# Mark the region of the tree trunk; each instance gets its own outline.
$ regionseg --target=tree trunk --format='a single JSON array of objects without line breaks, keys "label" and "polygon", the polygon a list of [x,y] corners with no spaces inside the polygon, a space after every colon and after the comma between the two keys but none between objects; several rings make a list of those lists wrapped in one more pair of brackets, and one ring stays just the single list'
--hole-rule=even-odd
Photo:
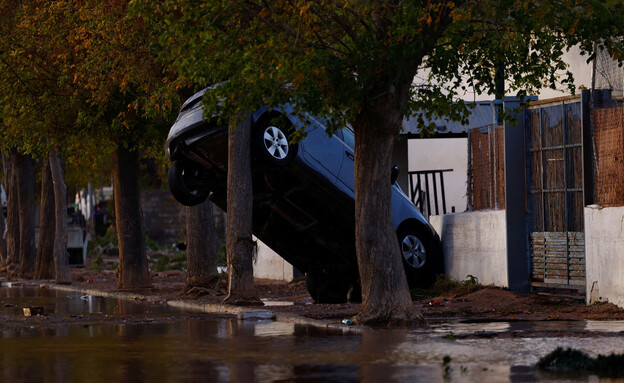
[{"label": "tree trunk", "polygon": [[[7,254],[6,231],[6,223],[4,214],[2,206],[0,206],[0,267],[6,265]],[[7,164],[5,163],[6,157],[2,153],[4,179],[7,180],[6,171]],[[5,198],[6,196],[6,188],[5,191]],[[6,187],[6,181],[4,186]]]},{"label": "tree trunk", "polygon": [[356,318],[357,322],[363,324],[379,324],[390,325],[417,322],[422,322],[422,315],[414,310],[392,221],[390,178],[394,141],[399,132],[403,114],[397,109],[395,96],[391,94],[357,117],[355,124],[355,161],[356,249],[362,288],[362,307]]},{"label": "tree trunk", "polygon": [[250,152],[251,130],[251,114],[240,114],[230,121],[230,129],[228,137],[228,169],[227,188],[228,192],[227,203],[226,245],[228,268],[228,294],[223,303],[238,304],[262,304],[259,298],[254,284],[253,271],[253,260],[254,244],[252,238],[252,211],[253,203]]},{"label": "tree trunk", "polygon": [[219,279],[217,271],[217,237],[214,223],[212,203],[209,199],[196,206],[190,207],[186,207],[186,225],[187,247],[187,272],[185,286],[185,291],[189,291],[194,288],[201,288],[214,289]]},{"label": "tree trunk", "polygon": [[6,265],[7,255],[7,242],[6,231],[7,227],[5,218],[4,213],[0,207],[0,267]]},{"label": "tree trunk", "polygon": [[20,241],[19,248],[20,276],[24,278],[32,278],[34,272],[36,256],[35,231],[36,225],[36,209],[35,186],[35,172],[36,162],[30,155],[20,155],[18,171],[18,184],[19,190],[18,194],[19,212],[19,235]]},{"label": "tree trunk", "polygon": [[40,225],[39,238],[38,243],[34,279],[51,279],[55,278],[54,267],[55,267],[54,258],[55,216],[55,202],[54,189],[50,167],[50,161],[44,161],[42,169],[41,192],[41,202]]},{"label": "tree trunk", "polygon": [[19,207],[18,198],[17,167],[18,157],[17,153],[12,151],[8,156],[5,156],[5,172],[7,203],[7,217],[6,221],[7,229],[6,239],[7,243],[7,253],[6,264],[9,275],[13,275],[13,270],[16,269],[19,262]]},{"label": "tree trunk", "polygon": [[54,250],[53,255],[55,267],[56,281],[57,284],[71,284],[71,275],[69,265],[69,260],[67,250],[67,224],[66,189],[61,162],[55,153],[49,156],[50,172],[53,184],[54,194],[55,227],[54,244]]},{"label": "tree trunk", "polygon": [[115,206],[115,216],[119,247],[119,266],[117,270],[118,282],[117,289],[146,288],[151,287],[151,278],[148,267],[145,244],[145,238],[140,203],[139,168],[139,154],[137,149],[129,149],[119,142],[113,157],[113,182]]}]

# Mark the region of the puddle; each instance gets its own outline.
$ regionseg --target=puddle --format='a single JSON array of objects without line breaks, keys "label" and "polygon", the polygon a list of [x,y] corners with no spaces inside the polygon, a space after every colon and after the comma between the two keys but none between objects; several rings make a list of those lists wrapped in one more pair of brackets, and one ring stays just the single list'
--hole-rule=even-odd
[{"label": "puddle", "polygon": [[[187,312],[143,302],[127,302],[91,296],[82,296],[22,286],[0,289],[0,376],[2,381],[103,382],[247,382],[299,381],[368,382],[428,382],[601,381],[595,376],[558,377],[537,371],[532,367],[540,357],[559,347],[573,347],[593,355],[624,351],[624,336],[617,333],[624,328],[624,322],[581,321],[577,322],[504,322],[472,323],[450,322],[432,324],[428,330],[378,330],[355,334],[291,323],[264,320],[245,321]],[[453,340],[444,338],[445,333],[466,334],[481,332],[505,333],[518,330],[518,337],[464,337]],[[47,315],[26,318],[19,312],[23,304],[43,307]],[[523,337],[523,332],[567,330],[567,336]],[[571,332],[579,330],[612,335],[589,337]],[[450,363],[443,367],[444,356],[450,357]]]},{"label": "puddle", "polygon": [[468,335],[481,336],[485,334],[497,334],[508,333],[525,334],[546,332],[547,333],[585,333],[583,332],[613,334],[624,333],[624,321],[620,320],[610,321],[584,320],[574,321],[562,321],[558,320],[546,321],[504,321],[496,322],[474,321],[451,320],[446,322],[430,323],[430,327],[427,331],[443,335],[450,334],[467,336]]},{"label": "puddle", "polygon": [[10,314],[16,311],[23,312],[23,308],[32,307],[42,307],[44,314],[53,315],[116,314],[133,315],[157,315],[169,313],[173,311],[161,305],[146,303],[123,301],[91,295],[72,294],[47,288],[40,288],[30,285],[18,285],[18,287],[6,288],[0,288],[0,314]]}]

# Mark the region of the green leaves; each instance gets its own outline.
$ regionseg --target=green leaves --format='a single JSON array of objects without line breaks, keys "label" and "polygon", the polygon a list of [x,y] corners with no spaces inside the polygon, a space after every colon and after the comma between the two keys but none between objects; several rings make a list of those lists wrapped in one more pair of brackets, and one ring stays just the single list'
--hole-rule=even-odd
[{"label": "green leaves", "polygon": [[461,1],[399,2],[395,5],[382,1],[243,1],[142,0],[101,2],[43,1],[13,2],[4,0],[0,2],[0,84],[3,90],[0,100],[5,146],[19,140],[33,147],[44,141],[57,144],[71,140],[77,131],[86,130],[98,138],[139,140],[144,147],[160,144],[182,101],[199,88],[226,81],[208,100],[207,109],[227,117],[240,110],[254,110],[261,104],[295,103],[297,109],[330,119],[336,128],[355,121],[356,117],[389,97],[404,84],[412,84],[396,106],[404,114],[418,113],[424,117],[446,116],[462,121],[470,111],[459,100],[466,91],[494,95],[502,67],[508,94],[534,94],[542,87],[566,87],[576,90],[562,55],[572,46],[578,46],[591,60],[595,43],[618,59],[624,59],[622,1],[572,0],[545,2],[512,0],[469,2]]},{"label": "green leaves", "polygon": [[162,143],[180,105],[181,94],[188,84],[171,66],[147,49],[158,40],[155,30],[140,16],[129,12],[126,1],[85,1],[79,2],[60,0],[56,1],[0,2],[0,9],[9,11],[0,13],[0,85],[3,89],[0,99],[0,111],[4,149],[15,147],[44,155],[48,148],[62,147],[72,166],[84,168],[80,160],[95,168],[100,162],[100,157],[109,155],[108,149],[118,141],[125,141],[141,147],[145,153],[156,147],[162,153]]}]

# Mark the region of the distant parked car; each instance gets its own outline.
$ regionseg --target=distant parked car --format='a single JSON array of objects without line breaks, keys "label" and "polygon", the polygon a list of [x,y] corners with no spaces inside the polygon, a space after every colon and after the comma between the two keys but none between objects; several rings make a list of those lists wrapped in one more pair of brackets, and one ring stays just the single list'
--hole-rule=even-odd
[{"label": "distant parked car", "polygon": [[[305,273],[308,290],[316,302],[345,302],[349,293],[352,300],[359,299],[360,289],[355,247],[354,190],[354,135],[352,129],[346,127],[329,136],[322,121],[311,116],[305,122],[295,117],[291,106],[287,105],[277,110],[261,107],[252,114],[253,234],[300,271]],[[208,121],[204,119],[201,101],[204,91],[200,91],[185,102],[176,121],[170,130],[166,145],[166,153],[172,164],[168,173],[169,186],[172,194],[180,203],[190,206],[201,203],[209,197],[222,209],[226,208],[227,188],[227,126],[216,123],[216,119]],[[392,217],[410,287],[426,287],[433,283],[436,275],[444,271],[437,233],[395,182],[398,168],[392,174]],[[289,136],[296,129],[306,129],[306,138],[295,144],[289,142]]]}]

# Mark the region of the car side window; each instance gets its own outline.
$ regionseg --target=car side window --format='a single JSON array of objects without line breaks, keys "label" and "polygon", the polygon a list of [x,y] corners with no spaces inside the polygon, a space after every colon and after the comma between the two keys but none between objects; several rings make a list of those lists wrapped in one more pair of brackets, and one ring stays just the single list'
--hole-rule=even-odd
[{"label": "car side window", "polygon": [[342,129],[343,135],[343,139],[345,143],[350,149],[354,150],[354,133],[350,128],[346,127]]}]

